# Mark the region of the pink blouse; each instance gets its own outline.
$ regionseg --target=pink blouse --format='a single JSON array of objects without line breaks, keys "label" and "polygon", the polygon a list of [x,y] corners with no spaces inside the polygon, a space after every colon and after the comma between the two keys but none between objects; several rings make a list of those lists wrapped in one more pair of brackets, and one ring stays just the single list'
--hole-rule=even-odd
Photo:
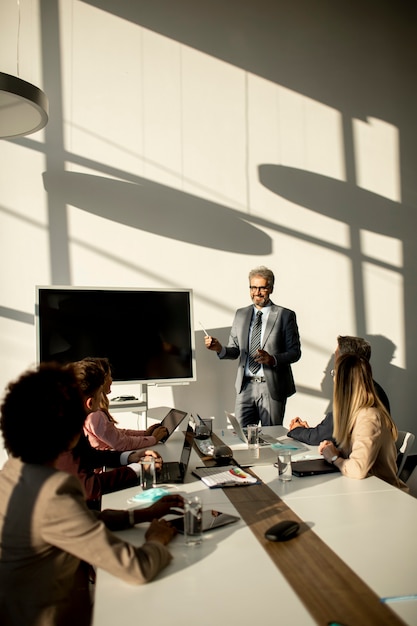
[{"label": "pink blouse", "polygon": [[98,449],[104,450],[109,449],[120,451],[134,450],[139,448],[143,448],[155,445],[157,442],[155,437],[144,435],[145,431],[138,430],[122,429],[109,420],[105,412],[101,410],[97,410],[88,415],[84,424],[84,431],[92,447]]}]

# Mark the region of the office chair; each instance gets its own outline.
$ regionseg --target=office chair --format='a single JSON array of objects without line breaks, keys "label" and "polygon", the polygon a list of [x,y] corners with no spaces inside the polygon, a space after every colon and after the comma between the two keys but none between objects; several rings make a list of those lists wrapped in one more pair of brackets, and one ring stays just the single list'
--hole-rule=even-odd
[{"label": "office chair", "polygon": [[398,431],[398,437],[396,442],[397,452],[397,476],[400,476],[405,464],[407,458],[410,452],[415,439],[415,435],[410,432],[406,431]]},{"label": "office chair", "polygon": [[417,468],[416,466],[406,481],[406,483],[409,489],[409,495],[413,496],[413,497],[417,498]]}]

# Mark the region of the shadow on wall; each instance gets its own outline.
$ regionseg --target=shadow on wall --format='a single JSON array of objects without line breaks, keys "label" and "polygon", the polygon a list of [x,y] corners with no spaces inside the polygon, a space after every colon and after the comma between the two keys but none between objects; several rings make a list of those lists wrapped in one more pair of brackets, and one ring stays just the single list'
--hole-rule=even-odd
[{"label": "shadow on wall", "polygon": [[267,188],[279,196],[315,212],[347,224],[352,227],[367,229],[403,240],[410,229],[415,228],[415,209],[383,197],[377,194],[360,188],[355,184],[343,181],[339,181],[325,176],[289,167],[271,164],[264,164],[259,166],[259,180]]},{"label": "shadow on wall", "polygon": [[[235,404],[235,385],[237,361],[220,361],[215,353],[207,349],[204,344],[204,333],[197,330],[195,334],[196,346],[197,381],[185,386],[173,387],[174,406],[192,413],[197,413],[203,418],[212,416],[216,417],[215,428],[222,428],[226,426],[225,410],[233,412]],[[225,328],[207,329],[209,333],[218,338],[222,344],[227,344],[231,327],[223,327]]]},{"label": "shadow on wall", "polygon": [[139,177],[135,177],[135,183],[110,179],[104,177],[72,172],[43,173],[45,189],[64,204],[68,204],[98,216],[144,231],[210,248],[251,255],[269,255],[272,250],[271,238],[262,231],[239,216],[239,212],[227,207]]},{"label": "shadow on wall", "polygon": [[[259,179],[264,186],[277,195],[317,213],[347,224],[351,231],[351,239],[357,243],[352,245],[350,255],[353,267],[355,315],[359,335],[369,338],[372,348],[371,363],[375,380],[385,389],[390,401],[392,417],[400,430],[416,431],[414,416],[410,414],[404,414],[405,408],[412,406],[413,386],[412,373],[416,356],[411,346],[415,345],[416,337],[416,328],[414,322],[415,297],[410,296],[417,264],[414,239],[416,216],[415,208],[383,197],[375,193],[359,188],[356,184],[338,181],[325,176],[288,167],[270,164],[259,165]],[[404,254],[404,265],[401,271],[403,275],[405,316],[405,335],[407,339],[407,370],[401,369],[392,364],[395,354],[396,345],[389,339],[381,335],[366,335],[366,292],[362,272],[362,263],[363,253],[359,244],[361,230],[367,230],[394,239],[398,239],[402,243]]]},{"label": "shadow on wall", "polygon": [[385,390],[389,398],[392,418],[400,430],[407,430],[412,432],[417,435],[416,420],[413,413],[404,414],[400,412],[400,407],[404,407],[404,390],[407,376],[406,371],[394,365],[396,345],[389,339],[382,335],[366,335],[366,339],[370,342],[372,349],[371,364],[374,378]]}]

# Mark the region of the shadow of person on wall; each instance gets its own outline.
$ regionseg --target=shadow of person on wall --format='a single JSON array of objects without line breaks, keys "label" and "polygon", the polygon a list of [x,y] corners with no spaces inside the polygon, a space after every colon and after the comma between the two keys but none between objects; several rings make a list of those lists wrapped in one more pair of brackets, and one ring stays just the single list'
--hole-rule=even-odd
[{"label": "shadow of person on wall", "polygon": [[333,396],[333,381],[332,370],[334,370],[334,352],[329,359],[326,367],[323,373],[324,375],[321,382],[321,389],[323,398],[328,398],[329,402],[326,408],[325,413],[326,414],[332,410]]},{"label": "shadow of person on wall", "polygon": [[[397,426],[401,430],[409,430],[413,433],[416,429],[411,416],[404,413],[404,400],[402,391],[405,379],[405,371],[392,363],[395,358],[396,345],[388,338],[382,335],[370,335],[368,334],[363,336],[371,345],[371,357],[370,361],[373,374],[373,379],[379,383],[385,391],[389,399],[391,410],[391,414]],[[326,413],[332,410],[333,379],[330,372],[334,367],[334,355],[332,355],[328,362],[321,385],[322,393],[324,397],[329,398],[329,403],[326,410]]]},{"label": "shadow of person on wall", "polygon": [[415,425],[410,414],[405,414],[404,399],[403,391],[405,382],[406,373],[404,369],[396,366],[393,362],[396,358],[395,353],[397,346],[388,338],[382,335],[364,335],[372,348],[371,364],[373,373],[373,378],[383,387],[387,394],[390,402],[391,414],[393,419],[400,430],[408,430],[415,431]]}]

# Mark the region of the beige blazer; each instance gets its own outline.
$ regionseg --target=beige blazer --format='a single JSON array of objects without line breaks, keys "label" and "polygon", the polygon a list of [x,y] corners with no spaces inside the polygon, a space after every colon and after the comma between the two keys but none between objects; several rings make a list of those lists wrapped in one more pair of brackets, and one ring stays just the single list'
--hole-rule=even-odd
[{"label": "beige blazer", "polygon": [[395,486],[407,490],[406,485],[396,477],[397,468],[396,461],[397,450],[390,431],[380,417],[376,408],[367,408],[360,411],[351,435],[351,441],[348,449],[342,449],[342,454],[346,457],[343,463],[338,463],[341,473],[348,477],[360,479],[373,475]]},{"label": "beige blazer", "polygon": [[25,464],[14,458],[9,458],[0,474],[0,625],[5,626],[80,626],[89,623],[91,610],[88,589],[88,569],[84,562],[100,567],[130,583],[137,584],[151,580],[172,558],[166,546],[155,542],[149,542],[138,548],[116,538],[91,512],[86,506],[82,486],[77,478],[49,467]]}]

